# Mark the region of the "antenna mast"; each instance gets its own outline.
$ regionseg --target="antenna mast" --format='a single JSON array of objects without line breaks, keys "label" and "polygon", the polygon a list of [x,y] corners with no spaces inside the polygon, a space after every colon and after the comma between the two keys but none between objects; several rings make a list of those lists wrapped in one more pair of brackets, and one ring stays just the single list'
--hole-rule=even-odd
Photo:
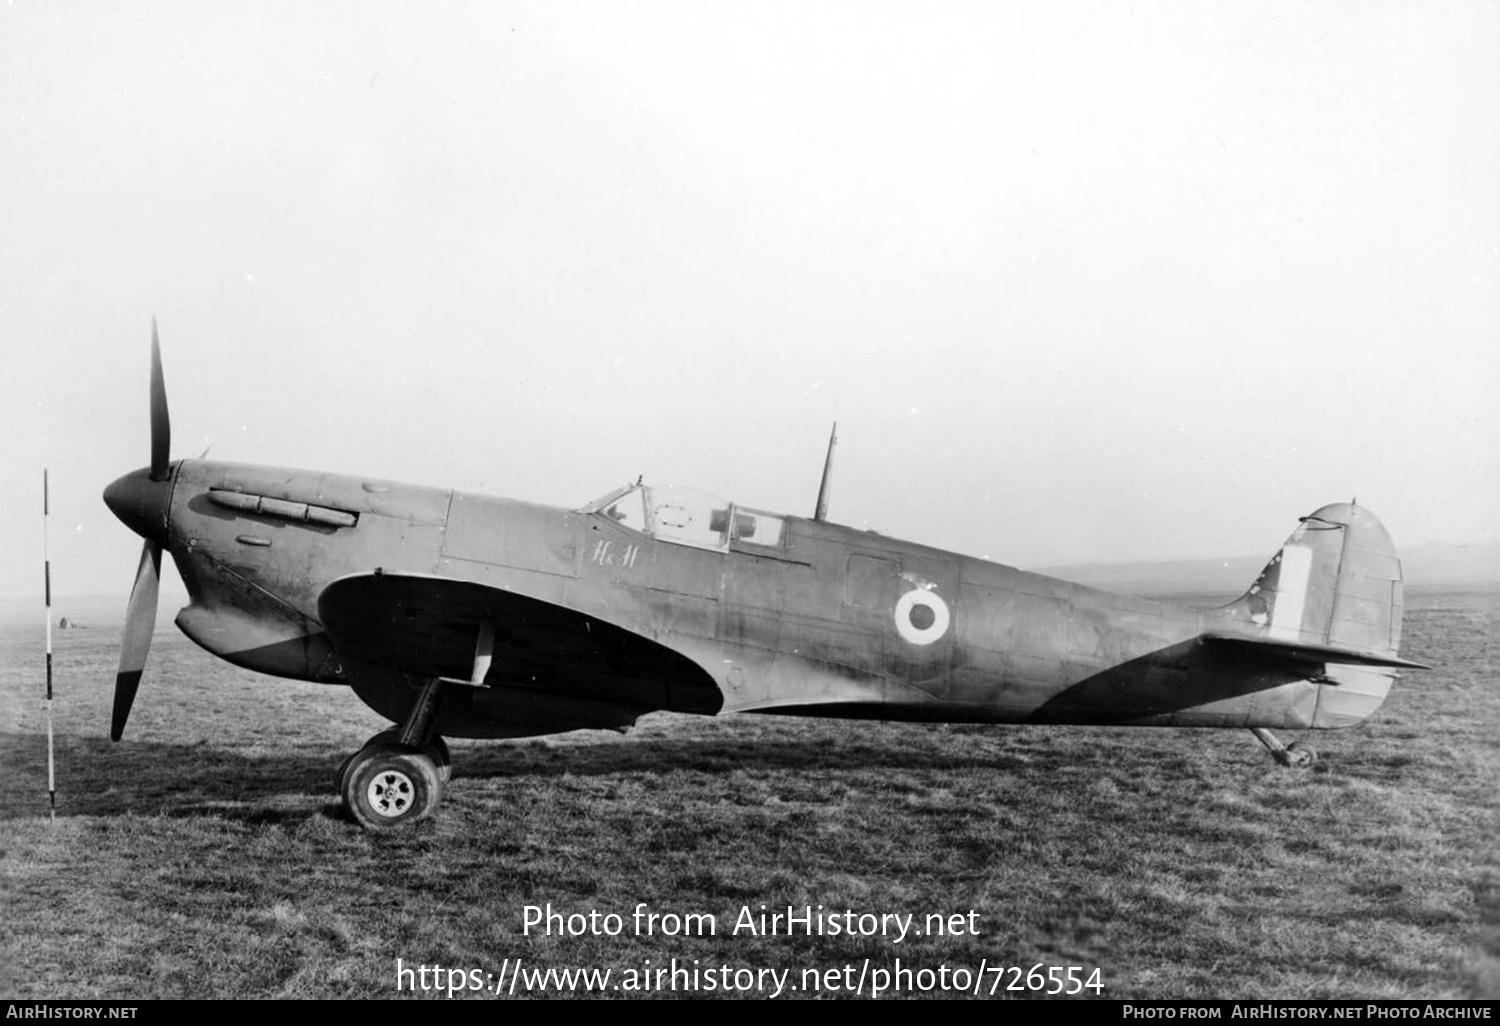
[{"label": "antenna mast", "polygon": [[826,520],[831,481],[831,476],[834,452],[837,440],[837,422],[834,422],[830,436],[825,462],[813,517],[814,521],[822,521]]}]

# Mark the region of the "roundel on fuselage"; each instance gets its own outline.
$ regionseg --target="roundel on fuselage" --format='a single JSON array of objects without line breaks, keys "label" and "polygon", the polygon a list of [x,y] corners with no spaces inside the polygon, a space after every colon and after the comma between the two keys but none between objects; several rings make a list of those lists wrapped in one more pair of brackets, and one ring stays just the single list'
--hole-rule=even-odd
[{"label": "roundel on fuselage", "polygon": [[921,588],[917,588],[902,595],[896,604],[894,615],[895,625],[899,635],[905,640],[915,645],[923,646],[931,644],[942,638],[947,631],[951,620],[949,608],[942,598],[933,591]]}]

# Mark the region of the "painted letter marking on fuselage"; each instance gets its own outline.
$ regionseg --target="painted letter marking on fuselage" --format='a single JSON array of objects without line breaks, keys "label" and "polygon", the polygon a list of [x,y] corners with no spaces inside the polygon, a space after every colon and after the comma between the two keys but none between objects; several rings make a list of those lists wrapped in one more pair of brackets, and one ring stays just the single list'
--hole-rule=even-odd
[{"label": "painted letter marking on fuselage", "polygon": [[634,544],[627,544],[622,551],[617,553],[613,550],[614,542],[601,540],[597,542],[590,556],[589,560],[602,566],[617,566],[629,569],[635,566],[639,553],[639,546]]}]

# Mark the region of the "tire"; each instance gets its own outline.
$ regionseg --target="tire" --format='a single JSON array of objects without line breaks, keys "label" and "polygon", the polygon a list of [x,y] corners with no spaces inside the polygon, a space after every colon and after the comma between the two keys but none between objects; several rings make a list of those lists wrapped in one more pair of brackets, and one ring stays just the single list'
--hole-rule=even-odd
[{"label": "tire", "polygon": [[1288,765],[1297,768],[1311,768],[1318,760],[1318,754],[1315,749],[1301,742],[1295,742],[1287,747]]},{"label": "tire", "polygon": [[[451,780],[452,766],[451,754],[444,740],[439,736],[434,736],[431,743],[423,749],[437,768],[440,782],[445,785]],[[399,728],[390,728],[373,736],[362,746],[360,751],[375,745],[384,745],[397,746],[401,732]],[[345,777],[352,762],[359,752],[357,751],[344,759],[336,771],[334,779],[334,789],[337,794],[343,795]]]},{"label": "tire", "polygon": [[345,777],[350,766],[359,752],[355,751],[343,759],[334,776],[334,792],[342,797],[345,779]]},{"label": "tire", "polygon": [[354,820],[366,829],[377,830],[389,829],[414,823],[432,814],[441,799],[442,785],[436,764],[427,754],[406,749],[392,743],[383,743],[363,748],[353,756],[343,778],[342,795],[345,807]]},{"label": "tire", "polygon": [[452,766],[451,753],[443,738],[435,735],[430,744],[423,750],[436,765],[440,782],[445,785],[450,781],[452,773]]}]

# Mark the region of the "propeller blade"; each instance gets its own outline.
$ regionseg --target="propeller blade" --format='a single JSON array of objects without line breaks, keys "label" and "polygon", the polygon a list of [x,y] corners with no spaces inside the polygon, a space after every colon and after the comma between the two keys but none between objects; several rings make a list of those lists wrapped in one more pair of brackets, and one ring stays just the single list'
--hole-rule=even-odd
[{"label": "propeller blade", "polygon": [[150,480],[161,481],[168,477],[170,444],[170,424],[156,322],[153,317],[152,326],[152,356],[150,386],[151,467]]},{"label": "propeller blade", "polygon": [[111,736],[114,741],[120,740],[144,669],[156,621],[161,555],[161,546],[147,539],[143,547],[141,558],[128,606],[115,689]]}]

